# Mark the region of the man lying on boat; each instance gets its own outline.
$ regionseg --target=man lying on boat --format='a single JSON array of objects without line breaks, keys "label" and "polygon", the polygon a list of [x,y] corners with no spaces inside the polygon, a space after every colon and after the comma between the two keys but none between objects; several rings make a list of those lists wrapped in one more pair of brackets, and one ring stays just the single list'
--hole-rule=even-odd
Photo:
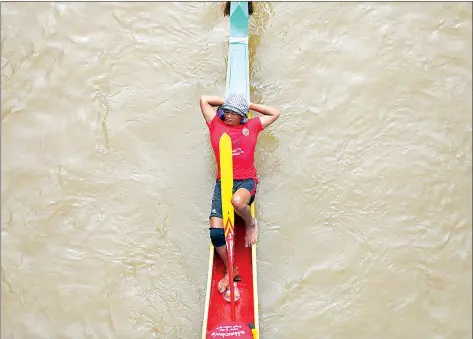
[{"label": "man lying on boat", "polygon": [[[268,106],[253,103],[249,104],[244,96],[234,93],[229,96],[225,101],[221,98],[216,96],[201,96],[200,101],[201,110],[210,132],[210,139],[218,167],[215,186],[211,205],[210,222],[210,239],[218,254],[223,261],[227,270],[226,274],[217,286],[221,294],[229,287],[227,252],[223,221],[221,199],[221,189],[219,155],[219,142],[221,135],[225,132],[229,135],[232,141],[233,169],[233,177],[234,181],[233,188],[232,204],[236,213],[242,218],[246,225],[245,246],[250,247],[256,243],[258,234],[257,220],[252,217],[250,206],[254,200],[258,181],[257,173],[254,164],[254,157],[258,134],[265,128],[277,120],[280,114],[279,110]],[[248,115],[249,109],[260,113],[264,116],[248,119]],[[234,277],[238,274],[236,267],[233,271]]]}]

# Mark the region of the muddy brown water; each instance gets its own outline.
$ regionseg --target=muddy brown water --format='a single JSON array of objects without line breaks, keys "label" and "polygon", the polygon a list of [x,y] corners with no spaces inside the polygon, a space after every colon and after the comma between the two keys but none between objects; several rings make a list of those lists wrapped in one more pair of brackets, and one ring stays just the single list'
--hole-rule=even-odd
[{"label": "muddy brown water", "polygon": [[[280,3],[259,3],[250,22],[251,100],[281,108],[281,118],[260,135],[256,159],[260,180],[256,203],[260,229],[258,260],[261,333],[263,339],[439,338],[464,339],[472,337],[472,8],[471,3]],[[217,3],[113,3],[1,3],[2,280],[2,339],[70,338],[199,338],[204,306],[209,241],[207,225],[215,166],[198,100],[201,94],[224,95],[229,25]]]}]

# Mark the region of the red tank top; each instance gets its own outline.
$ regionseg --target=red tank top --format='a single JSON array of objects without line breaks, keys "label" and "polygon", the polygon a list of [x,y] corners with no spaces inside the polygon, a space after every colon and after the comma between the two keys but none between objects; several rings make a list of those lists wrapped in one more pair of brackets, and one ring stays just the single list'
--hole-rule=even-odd
[{"label": "red tank top", "polygon": [[219,150],[219,142],[221,135],[225,132],[229,135],[232,141],[233,165],[233,174],[234,180],[254,179],[258,184],[257,172],[254,163],[254,157],[258,134],[263,130],[260,118],[254,118],[250,119],[244,124],[236,126],[231,126],[226,124],[216,115],[208,125],[210,133],[210,139],[218,167],[216,179],[219,179],[221,175],[220,171]]}]

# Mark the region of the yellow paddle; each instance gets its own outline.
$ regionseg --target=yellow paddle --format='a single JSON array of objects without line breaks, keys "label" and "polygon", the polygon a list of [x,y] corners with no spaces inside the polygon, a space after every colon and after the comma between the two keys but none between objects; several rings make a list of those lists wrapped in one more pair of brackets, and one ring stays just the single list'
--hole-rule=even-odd
[{"label": "yellow paddle", "polygon": [[228,262],[229,285],[231,301],[231,320],[236,321],[235,310],[235,295],[233,279],[234,246],[234,208],[231,202],[233,193],[233,173],[232,150],[232,143],[228,133],[223,133],[219,141],[220,166],[221,176],[221,190],[222,208],[224,229],[226,241]]}]

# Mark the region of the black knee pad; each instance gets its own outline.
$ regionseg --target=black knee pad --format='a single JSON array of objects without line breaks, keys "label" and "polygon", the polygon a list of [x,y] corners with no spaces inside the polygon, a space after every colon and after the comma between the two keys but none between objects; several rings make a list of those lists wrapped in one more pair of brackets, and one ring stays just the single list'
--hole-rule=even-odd
[{"label": "black knee pad", "polygon": [[226,244],[226,241],[223,228],[210,228],[210,238],[212,243],[214,247],[220,247]]}]

